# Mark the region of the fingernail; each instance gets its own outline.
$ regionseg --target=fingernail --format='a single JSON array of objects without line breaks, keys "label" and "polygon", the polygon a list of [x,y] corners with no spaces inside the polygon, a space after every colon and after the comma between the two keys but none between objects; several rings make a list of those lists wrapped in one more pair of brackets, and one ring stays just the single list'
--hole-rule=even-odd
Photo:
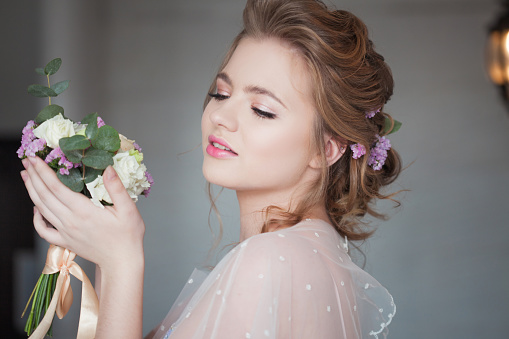
[{"label": "fingernail", "polygon": [[29,161],[31,164],[35,164],[36,162],[36,158],[34,157],[28,157]]},{"label": "fingernail", "polygon": [[117,173],[116,172],[112,166],[108,166],[107,171],[108,171],[107,175],[107,179],[109,180],[113,180],[117,177]]},{"label": "fingernail", "polygon": [[22,160],[22,164],[25,169],[27,169],[27,168],[29,165],[29,160],[28,162],[27,158],[26,158]]},{"label": "fingernail", "polygon": [[25,180],[26,182],[27,176],[27,175],[26,171],[21,171],[20,174],[24,182]]},{"label": "fingernail", "polygon": [[33,208],[33,211],[34,215],[37,214],[38,211],[35,205]]}]

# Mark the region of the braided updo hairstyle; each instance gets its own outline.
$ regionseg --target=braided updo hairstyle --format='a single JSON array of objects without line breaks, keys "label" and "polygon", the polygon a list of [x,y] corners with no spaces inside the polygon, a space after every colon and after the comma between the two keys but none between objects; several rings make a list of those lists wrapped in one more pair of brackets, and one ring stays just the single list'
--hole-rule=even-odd
[{"label": "braided updo hairstyle", "polygon": [[[377,135],[383,136],[385,118],[393,119],[382,109],[393,93],[393,80],[391,72],[383,57],[375,51],[364,23],[351,13],[341,10],[329,10],[320,0],[248,0],[243,13],[244,28],[235,39],[220,68],[224,68],[241,40],[248,37],[256,39],[275,38],[295,49],[307,65],[313,85],[313,94],[317,115],[314,134],[314,145],[320,151],[323,165],[319,181],[310,187],[306,196],[291,209],[285,210],[277,206],[269,206],[265,209],[266,219],[262,232],[284,227],[293,226],[304,218],[309,209],[324,201],[329,217],[338,232],[352,240],[362,240],[374,233],[360,219],[367,214],[380,218],[384,216],[374,210],[369,203],[374,199],[392,199],[392,195],[384,195],[379,191],[382,187],[393,182],[401,171],[401,162],[397,153],[391,148],[388,152],[386,162],[379,171],[368,166],[369,151],[377,139]],[[324,137],[326,132],[347,147],[339,161],[328,167],[326,163]],[[350,145],[359,143],[368,150],[368,155],[353,160]],[[366,112],[381,109],[372,119],[366,118]]]}]

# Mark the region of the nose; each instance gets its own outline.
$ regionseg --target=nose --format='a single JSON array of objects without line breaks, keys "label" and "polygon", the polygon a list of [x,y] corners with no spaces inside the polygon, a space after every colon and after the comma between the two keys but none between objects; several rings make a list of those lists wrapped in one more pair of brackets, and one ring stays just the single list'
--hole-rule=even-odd
[{"label": "nose", "polygon": [[236,131],[238,126],[238,115],[234,103],[230,101],[232,99],[227,99],[227,102],[215,102],[211,101],[206,108],[211,108],[209,116],[210,121],[215,125],[222,127],[230,131]]}]

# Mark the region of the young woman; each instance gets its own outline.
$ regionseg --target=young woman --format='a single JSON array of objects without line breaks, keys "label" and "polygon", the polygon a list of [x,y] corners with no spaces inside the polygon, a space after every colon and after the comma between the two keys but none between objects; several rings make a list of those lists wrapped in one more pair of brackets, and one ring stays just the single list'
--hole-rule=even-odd
[{"label": "young woman", "polygon": [[[379,190],[394,180],[400,171],[399,157],[384,138],[386,121],[393,121],[382,109],[392,93],[392,76],[382,57],[374,51],[364,24],[349,12],[328,10],[321,2],[312,0],[248,0],[244,13],[244,28],[234,41],[211,87],[202,118],[203,172],[208,182],[236,190],[240,209],[240,243],[225,256],[200,285],[193,278],[166,318],[148,337],[161,338],[384,338],[396,309],[391,296],[377,281],[352,263],[348,254],[348,240],[363,240],[373,233],[360,220],[366,213],[380,217],[369,204],[375,199],[387,199]],[[34,225],[41,237],[54,244],[68,248],[99,266],[101,271],[100,307],[96,338],[142,338],[143,245],[144,223],[113,169],[107,168],[104,182],[115,206],[98,209],[86,197],[72,192],[60,183],[52,170],[36,157],[22,161],[26,169],[21,174],[34,205]]]}]

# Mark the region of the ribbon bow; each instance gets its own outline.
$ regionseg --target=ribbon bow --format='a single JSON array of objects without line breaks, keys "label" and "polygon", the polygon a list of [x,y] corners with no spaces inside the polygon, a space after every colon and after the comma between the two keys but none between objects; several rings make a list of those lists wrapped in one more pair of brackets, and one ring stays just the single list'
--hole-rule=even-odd
[{"label": "ribbon bow", "polygon": [[74,260],[76,254],[64,248],[54,245],[50,245],[47,255],[46,263],[42,273],[49,274],[60,272],[56,284],[54,293],[52,299],[44,317],[29,339],[43,339],[51,325],[55,312],[60,320],[66,315],[73,301],[73,295],[70,283],[70,273],[83,282],[80,316],[77,337],[77,339],[87,339],[95,337],[99,306],[98,298],[90,281],[80,266]]}]

